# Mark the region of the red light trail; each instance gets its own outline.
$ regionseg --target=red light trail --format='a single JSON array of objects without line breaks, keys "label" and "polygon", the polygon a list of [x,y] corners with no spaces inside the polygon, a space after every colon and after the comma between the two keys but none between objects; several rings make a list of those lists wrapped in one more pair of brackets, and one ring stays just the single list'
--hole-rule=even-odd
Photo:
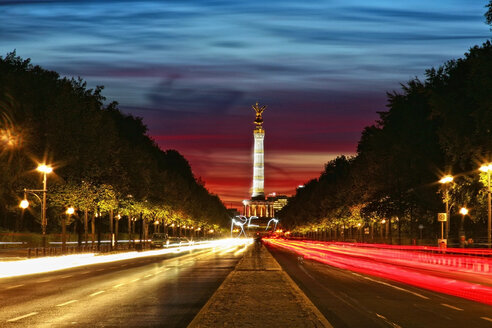
[{"label": "red light trail", "polygon": [[440,248],[366,244],[335,243],[285,240],[279,239],[265,239],[264,241],[268,244],[290,250],[308,259],[312,259],[335,267],[383,278],[426,289],[492,305],[492,252],[488,250],[476,250],[448,249],[446,253],[436,253]]}]

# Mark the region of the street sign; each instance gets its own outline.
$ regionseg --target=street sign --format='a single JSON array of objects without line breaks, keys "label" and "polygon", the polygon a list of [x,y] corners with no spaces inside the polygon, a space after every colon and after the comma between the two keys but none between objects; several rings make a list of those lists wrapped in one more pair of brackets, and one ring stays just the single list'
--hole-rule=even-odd
[{"label": "street sign", "polygon": [[447,220],[447,214],[445,213],[438,213],[438,222],[446,222]]}]

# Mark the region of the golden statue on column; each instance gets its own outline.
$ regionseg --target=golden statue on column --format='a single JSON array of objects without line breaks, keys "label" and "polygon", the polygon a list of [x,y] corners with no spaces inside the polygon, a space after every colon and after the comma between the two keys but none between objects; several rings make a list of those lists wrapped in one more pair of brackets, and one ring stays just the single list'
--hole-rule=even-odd
[{"label": "golden statue on column", "polygon": [[267,107],[266,105],[260,107],[257,101],[256,104],[251,107],[256,111],[256,115],[254,123],[259,126],[261,126],[263,122],[262,115],[262,114]]}]

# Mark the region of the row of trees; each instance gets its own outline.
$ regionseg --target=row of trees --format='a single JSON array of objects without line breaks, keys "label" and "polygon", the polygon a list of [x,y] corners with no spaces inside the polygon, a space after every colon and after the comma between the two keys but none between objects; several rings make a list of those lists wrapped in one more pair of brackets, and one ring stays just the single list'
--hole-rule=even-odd
[{"label": "row of trees", "polygon": [[[419,228],[425,227],[424,233],[429,237],[437,237],[440,231],[436,218],[436,212],[444,212],[444,188],[448,188],[451,213],[451,237],[457,236],[459,221],[459,210],[462,205],[471,209],[469,217],[474,224],[467,220],[468,233],[478,237],[485,237],[487,212],[486,199],[486,175],[478,171],[480,164],[492,162],[492,44],[488,41],[481,46],[475,46],[461,59],[450,61],[437,69],[426,70],[425,80],[414,79],[403,85],[401,91],[388,94],[388,111],[378,112],[380,119],[373,125],[365,128],[358,144],[356,156],[349,158],[342,156],[326,164],[324,171],[318,179],[313,179],[297,190],[296,194],[279,214],[283,224],[299,232],[338,229],[339,235],[345,230],[349,232],[385,222],[389,227],[389,235],[394,230],[415,238],[419,237]],[[445,174],[454,175],[454,183],[443,186],[437,181]]]},{"label": "row of trees", "polygon": [[110,216],[107,224],[111,230],[114,216],[126,216],[130,219],[141,218],[147,223],[158,221],[167,225],[217,228],[228,223],[227,211],[218,197],[209,193],[200,179],[195,178],[189,164],[183,156],[174,150],[162,151],[147,133],[147,128],[140,118],[124,114],[119,110],[116,102],[105,104],[101,85],[91,90],[82,79],[61,78],[58,73],[44,69],[18,57],[15,51],[0,59],[0,191],[0,225],[5,229],[23,229],[39,231],[39,206],[34,206],[35,213],[26,213],[22,218],[18,205],[24,189],[41,189],[41,177],[35,170],[37,162],[51,164],[55,171],[48,176],[48,230],[57,231],[66,208],[71,205],[77,209],[77,215],[71,216],[84,224],[87,233],[87,223],[97,215]]}]

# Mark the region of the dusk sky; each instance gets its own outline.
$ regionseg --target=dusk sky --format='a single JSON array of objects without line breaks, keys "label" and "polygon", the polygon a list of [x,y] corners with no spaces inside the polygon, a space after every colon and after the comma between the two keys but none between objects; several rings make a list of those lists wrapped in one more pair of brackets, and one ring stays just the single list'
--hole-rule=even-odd
[{"label": "dusk sky", "polygon": [[188,159],[196,176],[202,178],[211,192],[217,193],[226,204],[239,207],[241,199],[249,199],[252,180],[253,111],[250,106],[257,102],[268,107],[264,114],[265,142],[265,193],[292,194],[298,185],[318,176],[327,161],[341,154],[354,155],[363,127],[374,123],[378,111],[385,110],[386,92],[399,89],[399,85],[416,76],[423,78],[424,69],[438,66],[450,59],[461,57],[471,46],[482,43],[492,35],[484,20],[486,0],[409,0],[237,1],[0,1],[0,56],[16,49],[18,56],[32,59],[33,63],[67,76],[81,76],[92,87],[104,84],[107,101],[118,101],[123,111],[143,118],[151,137],[164,149],[176,149]]}]

